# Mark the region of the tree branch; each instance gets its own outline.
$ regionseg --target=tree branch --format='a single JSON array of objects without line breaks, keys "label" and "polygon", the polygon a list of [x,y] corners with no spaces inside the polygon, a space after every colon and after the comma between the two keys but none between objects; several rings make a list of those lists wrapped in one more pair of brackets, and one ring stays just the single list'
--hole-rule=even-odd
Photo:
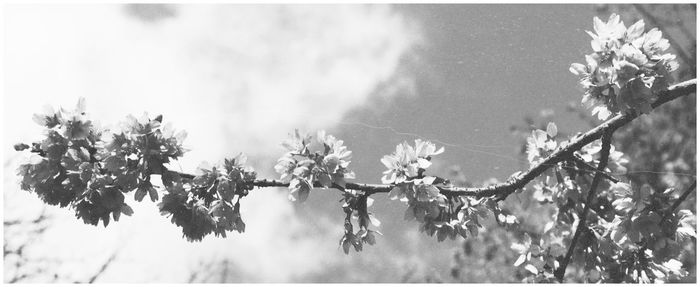
[{"label": "tree branch", "polygon": [[89,278],[88,283],[94,283],[99,276],[101,276],[116,258],[118,252],[116,250],[101,266],[99,270]]},{"label": "tree branch", "polygon": [[587,163],[581,158],[577,156],[573,156],[572,159],[577,163],[583,166],[584,166],[592,172],[601,174],[604,177],[614,183],[618,183],[619,181],[618,179],[607,173],[606,172],[597,170],[596,168],[592,166]]},{"label": "tree branch", "polygon": [[664,222],[680,205],[687,198],[691,192],[695,190],[696,186],[696,181],[693,181],[693,182],[688,188],[674,203],[670,208],[666,211],[664,216],[660,222]]},{"label": "tree branch", "polygon": [[597,168],[599,172],[595,174],[588,193],[583,211],[581,213],[578,225],[566,255],[561,265],[555,272],[555,276],[560,283],[563,281],[564,274],[572,256],[579,237],[586,227],[587,216],[592,200],[595,196],[597,187],[602,176],[602,172],[607,165],[608,161],[612,135],[613,131],[609,130],[605,130],[602,139],[601,158]]},{"label": "tree branch", "polygon": [[[612,133],[619,128],[629,123],[640,116],[640,114],[630,112],[617,115],[585,133],[572,138],[569,144],[559,148],[543,161],[517,176],[506,182],[479,188],[473,188],[449,186],[436,186],[442,194],[449,196],[472,196],[478,198],[490,197],[494,196],[499,200],[503,200],[509,195],[524,187],[531,181],[548,169],[560,162],[571,158],[574,152],[602,137],[606,131]],[[667,102],[696,92],[696,79],[692,79],[671,86],[666,90],[659,93],[656,101],[652,105],[653,109]],[[348,182],[344,189],[364,191],[370,194],[377,193],[389,193],[395,185],[354,183]],[[259,179],[252,182],[252,186],[263,187],[288,187],[289,184],[277,180]],[[186,178],[194,178],[194,175],[170,171]],[[324,186],[315,181],[314,188],[323,188]],[[601,174],[601,170],[595,174]],[[341,190],[339,187],[334,187]]]}]

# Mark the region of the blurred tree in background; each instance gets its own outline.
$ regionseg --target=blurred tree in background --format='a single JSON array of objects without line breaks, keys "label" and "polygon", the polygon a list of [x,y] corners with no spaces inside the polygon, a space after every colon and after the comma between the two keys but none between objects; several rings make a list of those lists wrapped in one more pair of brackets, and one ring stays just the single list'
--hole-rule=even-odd
[{"label": "blurred tree in background", "polygon": [[[632,185],[638,187],[648,183],[655,191],[675,187],[678,195],[693,182],[696,168],[696,97],[684,97],[659,108],[650,114],[639,118],[615,133],[614,142],[615,148],[621,151],[630,159],[624,176],[630,180]],[[506,200],[506,206],[519,216],[521,223],[518,231],[508,231],[492,222],[477,238],[465,240],[460,251],[455,252],[450,281],[463,282],[510,282],[523,280],[527,275],[522,267],[515,271],[512,265],[519,255],[509,248],[511,242],[520,242],[525,233],[541,233],[542,223],[548,221],[548,206],[537,204],[530,189],[517,196]],[[605,19],[612,13],[620,14],[624,23],[634,23],[642,18],[649,27],[658,27],[671,44],[670,52],[677,54],[681,66],[675,73],[675,82],[696,78],[696,39],[695,22],[684,19],[695,19],[696,6],[685,4],[668,5],[616,4],[602,4],[595,7],[599,17]],[[526,139],[533,129],[546,129],[547,123],[553,121],[556,115],[550,110],[544,110],[536,117],[527,117],[523,123],[512,127],[513,134],[522,139],[520,151],[524,159],[526,155]],[[683,281],[696,282],[696,242],[685,249],[682,256],[683,267],[691,273]],[[591,128],[600,124],[577,100],[570,103],[569,112],[578,114]],[[681,204],[679,208],[696,211],[696,195],[692,192],[688,199]],[[578,282],[584,282],[584,273],[574,274]]]}]

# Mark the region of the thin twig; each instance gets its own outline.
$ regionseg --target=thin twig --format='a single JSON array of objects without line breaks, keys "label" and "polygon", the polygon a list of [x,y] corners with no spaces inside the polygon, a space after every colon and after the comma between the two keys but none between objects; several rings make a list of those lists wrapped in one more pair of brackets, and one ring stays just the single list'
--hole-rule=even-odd
[{"label": "thin twig", "polygon": [[115,260],[117,256],[118,251],[115,251],[102,265],[98,271],[92,276],[90,278],[87,283],[94,283],[95,280],[104,273],[104,272],[109,266]]},{"label": "thin twig", "polygon": [[[602,173],[596,173],[591,184],[586,200],[584,208],[580,216],[578,225],[566,255],[560,266],[555,272],[555,276],[560,283],[563,281],[564,276],[566,269],[575,249],[577,241],[581,234],[585,230],[587,215],[593,198],[595,198],[596,190],[602,176]],[[605,131],[602,138],[602,146],[600,162],[599,162],[597,170],[600,171],[604,170],[607,165],[608,161],[612,135],[612,131]]]}]

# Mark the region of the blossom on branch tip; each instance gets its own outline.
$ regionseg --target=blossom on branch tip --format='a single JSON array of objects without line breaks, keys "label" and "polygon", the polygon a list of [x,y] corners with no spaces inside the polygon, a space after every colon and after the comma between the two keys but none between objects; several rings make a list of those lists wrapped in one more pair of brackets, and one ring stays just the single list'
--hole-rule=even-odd
[{"label": "blossom on branch tip", "polygon": [[662,38],[662,33],[656,28],[644,33],[644,23],[641,19],[627,29],[618,15],[612,14],[606,23],[596,17],[594,21],[594,28],[595,32],[585,31],[593,38],[591,43],[594,53],[585,56],[587,65],[576,63],[572,64],[568,70],[580,78],[580,85],[584,91],[582,102],[586,107],[592,109],[592,114],[597,116],[600,120],[605,120],[615,113],[630,110],[646,113],[651,109],[651,104],[654,99],[654,92],[666,88],[670,78],[670,73],[677,69],[678,65],[673,54],[661,54],[670,47],[668,39]]}]

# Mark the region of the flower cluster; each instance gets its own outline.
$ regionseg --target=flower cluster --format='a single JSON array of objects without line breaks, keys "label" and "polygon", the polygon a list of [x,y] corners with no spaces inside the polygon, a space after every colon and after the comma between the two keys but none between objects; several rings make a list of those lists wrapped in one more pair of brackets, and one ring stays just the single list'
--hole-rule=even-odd
[{"label": "flower cluster", "polygon": [[225,159],[223,166],[200,169],[200,174],[194,178],[184,177],[179,173],[168,170],[166,165],[182,156],[185,151],[182,145],[186,132],[175,133],[169,124],[162,126],[162,115],[151,119],[145,114],[139,118],[129,116],[118,133],[108,133],[98,128],[86,115],[84,100],[81,99],[75,109],[70,111],[63,109],[56,111],[49,109],[43,114],[35,115],[34,120],[46,128],[46,138],[31,145],[19,144],[14,147],[18,150],[30,149],[32,154],[28,163],[20,166],[18,172],[22,179],[21,188],[34,192],[48,204],[74,207],[77,217],[89,224],[96,225],[101,221],[106,227],[111,219],[118,220],[121,214],[132,215],[134,210],[125,203],[125,194],[134,191],[135,200],[141,201],[147,194],[153,202],[159,199],[157,188],[151,182],[151,174],[159,175],[167,192],[158,205],[163,215],[172,215],[172,222],[182,227],[184,236],[189,240],[200,240],[209,233],[225,237],[227,231],[244,232],[245,226],[240,215],[240,199],[248,194],[257,175],[252,168],[245,166],[246,158],[241,154],[232,159]]},{"label": "flower cluster", "polygon": [[417,220],[420,224],[420,230],[431,236],[437,235],[438,242],[448,238],[455,239],[458,235],[466,238],[467,233],[476,234],[479,226],[479,217],[485,217],[486,208],[482,201],[456,196],[447,196],[441,193],[439,186],[446,186],[451,185],[447,180],[437,177],[424,175],[424,173],[431,164],[432,157],[444,152],[444,148],[437,148],[432,142],[416,139],[414,147],[405,142],[396,146],[395,152],[390,155],[385,155],[381,160],[387,169],[382,178],[382,183],[394,185],[389,194],[389,199],[404,201],[408,205],[403,218],[409,220]]},{"label": "flower cluster", "polygon": [[[409,202],[409,211],[412,207],[417,209],[418,214],[431,214],[430,210],[436,207],[427,208],[412,204],[416,202],[434,202],[443,205],[446,199],[433,184],[440,183],[435,181],[437,177],[427,177],[423,174],[431,164],[430,160],[434,156],[444,152],[444,147],[437,150],[435,145],[429,141],[424,141],[416,138],[414,147],[405,142],[397,145],[394,153],[390,155],[385,155],[380,161],[389,169],[383,172],[382,182],[386,184],[395,184],[394,188],[389,192],[389,198],[393,200],[398,199],[404,202]],[[417,216],[421,221],[423,216]]]},{"label": "flower cluster", "polygon": [[[157,192],[150,181],[150,174],[163,174],[165,164],[182,156],[185,150],[181,147],[184,133],[173,135],[171,129],[161,130],[162,115],[151,120],[144,116],[140,121],[130,116],[124,126],[124,131],[118,134],[109,134],[100,128],[89,119],[86,112],[84,99],[80,99],[75,109],[55,111],[49,108],[42,114],[34,115],[34,121],[46,128],[46,138],[40,142],[33,143],[30,150],[33,154],[28,164],[20,166],[18,172],[22,179],[22,188],[34,192],[48,204],[64,206],[70,205],[75,208],[77,217],[83,219],[85,223],[96,225],[101,219],[105,227],[112,217],[115,221],[123,214],[131,215],[133,211],[124,201],[124,194],[136,190],[135,196],[139,201],[148,193],[154,202],[159,198]],[[18,150],[30,149],[29,145],[15,145]]]},{"label": "flower cluster", "polygon": [[394,153],[390,155],[385,155],[380,161],[389,169],[385,171],[381,181],[386,184],[398,184],[409,181],[422,175],[422,172],[426,170],[431,164],[430,159],[434,156],[444,152],[444,147],[436,150],[436,146],[429,141],[424,141],[416,138],[415,143],[415,148],[406,142],[397,145]]},{"label": "flower cluster", "polygon": [[585,92],[582,102],[592,110],[593,115],[597,115],[599,119],[605,120],[615,113],[632,109],[638,112],[645,113],[649,111],[656,91],[668,87],[669,73],[677,69],[679,65],[672,53],[662,53],[670,47],[668,39],[662,38],[662,32],[656,28],[644,33],[644,21],[640,20],[631,26],[627,28],[620,19],[619,15],[611,14],[607,22],[594,18],[594,32],[586,31],[592,37],[591,46],[595,52],[585,56],[586,64],[575,63],[571,65],[570,71],[581,78],[580,83]]},{"label": "flower cluster", "polygon": [[172,216],[171,221],[178,226],[182,226],[183,236],[190,241],[201,241],[203,237],[213,232],[217,236],[226,237],[226,231],[236,231],[240,233],[245,232],[245,226],[240,213],[240,200],[247,195],[253,188],[252,183],[258,174],[250,167],[245,165],[247,159],[245,155],[240,154],[232,159],[225,159],[223,166],[202,166],[198,169],[200,174],[190,181],[179,178],[175,178],[170,185],[166,186],[168,192],[159,205],[160,210],[162,214]]},{"label": "flower cluster", "polygon": [[348,168],[352,154],[342,142],[331,135],[327,135],[324,130],[318,132],[314,141],[311,136],[301,136],[296,129],[295,134],[282,144],[288,151],[277,162],[275,169],[280,175],[282,181],[289,182],[289,200],[302,202],[307,199],[311,189],[317,181],[323,187],[331,187],[336,186],[344,188],[346,184],[346,179],[352,179],[356,176]]},{"label": "flower cluster", "polygon": [[100,155],[103,160],[105,168],[116,177],[117,182],[129,192],[136,187],[135,199],[140,202],[147,193],[153,202],[158,201],[158,194],[150,180],[150,174],[162,174],[166,169],[164,165],[182,156],[186,150],[182,147],[182,143],[187,134],[183,130],[175,134],[170,124],[162,126],[162,115],[150,120],[145,112],[139,119],[129,115],[126,121],[122,123],[122,131],[112,134],[111,139],[107,141]]},{"label": "flower cluster", "polygon": [[[374,245],[376,242],[376,234],[382,235],[379,231],[369,229],[370,224],[376,227],[380,226],[380,221],[374,217],[372,213],[368,212],[368,207],[372,206],[373,200],[367,194],[361,191],[355,191],[349,190],[344,192],[342,201],[344,201],[342,208],[346,215],[344,223],[344,234],[339,243],[345,253],[348,254],[351,246],[358,252],[362,250],[364,244]],[[359,230],[355,233],[351,218],[356,218],[357,224]]]}]

